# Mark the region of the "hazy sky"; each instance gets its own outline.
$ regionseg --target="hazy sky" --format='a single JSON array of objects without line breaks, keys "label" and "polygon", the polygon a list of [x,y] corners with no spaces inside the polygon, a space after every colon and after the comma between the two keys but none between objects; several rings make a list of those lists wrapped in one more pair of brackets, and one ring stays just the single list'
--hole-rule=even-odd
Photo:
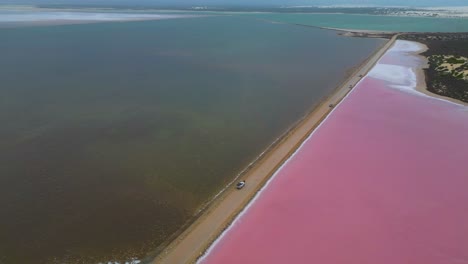
[{"label": "hazy sky", "polygon": [[392,6],[468,6],[468,0],[0,0],[0,3],[19,4],[38,4],[42,3],[75,4],[124,5],[149,5],[153,6],[162,5],[184,5],[188,6],[199,5],[222,6],[229,5],[285,5],[289,6],[294,5],[365,5]]}]

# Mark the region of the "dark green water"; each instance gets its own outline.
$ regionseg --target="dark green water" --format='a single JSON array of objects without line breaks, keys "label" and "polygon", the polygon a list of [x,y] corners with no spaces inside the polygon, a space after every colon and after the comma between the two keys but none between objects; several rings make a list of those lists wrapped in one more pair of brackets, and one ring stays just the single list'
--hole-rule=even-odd
[{"label": "dark green water", "polygon": [[0,263],[96,263],[100,261],[139,259],[155,248],[194,214],[198,208],[229,181],[270,143],[335,87],[345,75],[345,71],[364,59],[384,41],[380,40],[338,37],[334,32],[288,25],[267,23],[248,18],[212,17],[139,22],[0,29],[0,209]]}]

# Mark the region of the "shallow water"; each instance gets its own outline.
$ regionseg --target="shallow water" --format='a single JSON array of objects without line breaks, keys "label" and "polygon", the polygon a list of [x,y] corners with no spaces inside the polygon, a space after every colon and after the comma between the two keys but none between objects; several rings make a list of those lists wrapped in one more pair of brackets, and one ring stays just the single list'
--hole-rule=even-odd
[{"label": "shallow water", "polygon": [[343,38],[330,31],[261,22],[250,18],[209,17],[139,22],[0,29],[0,36],[0,124],[0,206],[2,210],[0,221],[0,262],[9,263],[76,262],[123,261],[142,257],[155,248],[192,216],[196,210],[277,137],[335,87],[345,75],[345,71],[364,59],[384,41],[373,39]]}]

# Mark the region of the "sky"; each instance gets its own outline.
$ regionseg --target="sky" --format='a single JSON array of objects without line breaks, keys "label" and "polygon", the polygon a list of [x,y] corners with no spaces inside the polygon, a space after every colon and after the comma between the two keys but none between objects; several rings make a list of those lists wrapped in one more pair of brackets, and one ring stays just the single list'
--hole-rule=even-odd
[{"label": "sky", "polygon": [[0,4],[81,4],[90,5],[94,4],[99,5],[138,5],[147,6],[170,5],[197,6],[203,5],[214,6],[237,6],[242,5],[279,6],[300,6],[304,5],[317,6],[341,5],[372,6],[457,6],[468,6],[468,0],[0,0]]}]

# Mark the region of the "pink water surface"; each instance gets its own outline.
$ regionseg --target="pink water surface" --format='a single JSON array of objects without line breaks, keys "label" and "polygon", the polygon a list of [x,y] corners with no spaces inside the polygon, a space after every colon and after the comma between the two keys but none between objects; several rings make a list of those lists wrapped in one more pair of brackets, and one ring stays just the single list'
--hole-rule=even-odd
[{"label": "pink water surface", "polygon": [[[397,264],[468,263],[468,108],[393,87],[391,82],[367,76],[277,173],[256,199],[213,246],[200,262],[205,263],[283,263],[352,264]],[[415,66],[407,53],[391,50],[379,63],[404,66],[409,69]]]}]

